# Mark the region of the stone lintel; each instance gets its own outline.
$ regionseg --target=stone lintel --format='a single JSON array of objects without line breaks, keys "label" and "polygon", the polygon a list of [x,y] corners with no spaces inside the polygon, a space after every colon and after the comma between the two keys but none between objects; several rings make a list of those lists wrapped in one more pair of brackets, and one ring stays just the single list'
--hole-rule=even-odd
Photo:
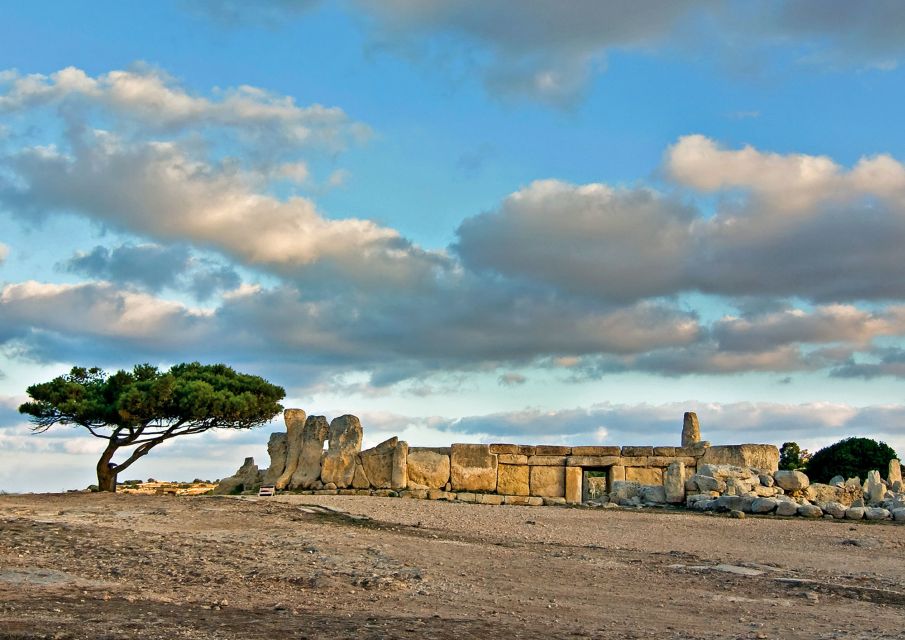
[{"label": "stone lintel", "polygon": [[567,459],[566,455],[534,455],[528,457],[527,464],[533,466],[565,466],[566,460]]},{"label": "stone lintel", "polygon": [[653,447],[649,446],[624,446],[621,450],[621,455],[625,457],[632,457],[649,456],[653,455]]},{"label": "stone lintel", "polygon": [[600,455],[573,455],[566,458],[566,466],[571,467],[605,467],[620,463],[621,459],[618,455],[610,455],[606,456]]},{"label": "stone lintel", "polygon": [[621,455],[621,448],[618,446],[577,446],[572,448],[571,456],[617,456]]},{"label": "stone lintel", "polygon": [[570,455],[572,451],[572,448],[567,446],[547,445],[537,445],[535,448],[535,455],[544,456],[563,456]]}]

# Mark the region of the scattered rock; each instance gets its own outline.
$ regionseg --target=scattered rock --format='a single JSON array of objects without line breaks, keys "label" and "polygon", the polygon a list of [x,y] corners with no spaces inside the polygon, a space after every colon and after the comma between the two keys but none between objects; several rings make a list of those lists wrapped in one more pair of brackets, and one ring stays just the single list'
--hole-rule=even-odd
[{"label": "scattered rock", "polygon": [[809,485],[809,478],[803,473],[796,470],[777,470],[773,475],[777,485],[788,491],[806,489]]}]

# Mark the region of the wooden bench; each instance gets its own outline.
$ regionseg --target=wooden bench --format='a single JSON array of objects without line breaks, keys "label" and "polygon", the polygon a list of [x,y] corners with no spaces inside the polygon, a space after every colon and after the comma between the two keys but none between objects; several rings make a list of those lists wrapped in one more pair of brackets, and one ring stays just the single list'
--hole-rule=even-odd
[{"label": "wooden bench", "polygon": [[262,485],[259,490],[258,497],[271,497],[275,495],[276,490],[274,485]]}]

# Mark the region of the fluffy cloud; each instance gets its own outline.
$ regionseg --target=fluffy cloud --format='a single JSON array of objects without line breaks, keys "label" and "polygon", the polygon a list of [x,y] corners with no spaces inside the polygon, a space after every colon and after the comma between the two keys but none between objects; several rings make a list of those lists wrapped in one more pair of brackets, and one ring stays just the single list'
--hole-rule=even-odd
[{"label": "fluffy cloud", "polygon": [[7,258],[9,254],[9,247],[1,242],[0,245],[0,264],[2,264]]}]

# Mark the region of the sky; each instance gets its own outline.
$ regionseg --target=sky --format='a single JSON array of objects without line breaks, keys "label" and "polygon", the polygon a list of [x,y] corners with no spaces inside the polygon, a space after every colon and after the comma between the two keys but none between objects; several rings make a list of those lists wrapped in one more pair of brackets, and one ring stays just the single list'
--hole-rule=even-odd
[{"label": "sky", "polygon": [[[469,442],[678,445],[683,411],[697,411],[704,437],[715,444],[796,442],[813,451],[848,436],[876,437],[905,455],[905,99],[905,4],[894,0],[709,1],[479,0],[183,0],[14,3],[0,2],[0,491],[57,490],[87,486],[103,442],[66,425],[35,435],[17,409],[29,387],[81,365],[113,371],[140,363],[223,362],[286,388],[285,405],[330,418],[349,412],[362,417],[367,447],[395,434],[417,447]],[[228,476],[250,455],[266,467],[266,437],[284,427],[277,421],[251,432],[222,431],[172,440],[125,472],[129,478],[206,479]]]}]

